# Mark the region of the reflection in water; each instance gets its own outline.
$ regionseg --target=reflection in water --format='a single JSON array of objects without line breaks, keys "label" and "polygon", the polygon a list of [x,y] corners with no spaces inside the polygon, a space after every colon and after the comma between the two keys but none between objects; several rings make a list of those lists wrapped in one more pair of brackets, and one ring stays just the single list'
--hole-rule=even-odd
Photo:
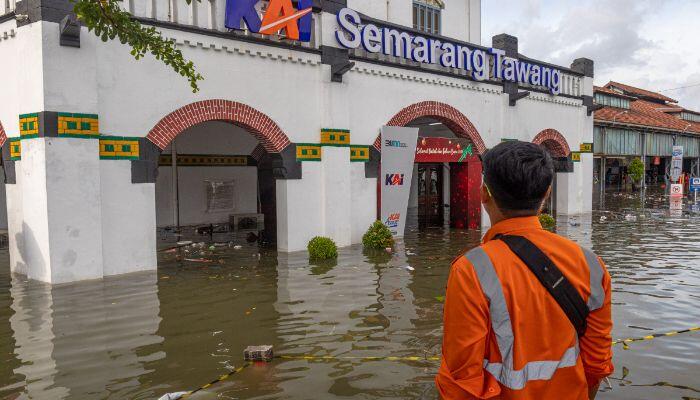
[{"label": "reflection in water", "polygon": [[101,398],[108,392],[119,398],[129,398],[134,391],[140,390],[141,380],[149,372],[144,366],[145,362],[164,358],[165,354],[159,351],[139,353],[135,349],[162,342],[162,338],[155,335],[160,319],[155,273],[132,275],[122,278],[88,282],[77,285],[49,285],[16,277],[11,282],[12,309],[14,313],[9,319],[15,344],[14,353],[18,363],[13,369],[14,376],[23,380],[1,389],[18,388],[19,398],[44,399],[83,398]]},{"label": "reflection in water", "polygon": [[[0,397],[44,399],[153,399],[165,393],[196,388],[242,364],[242,352],[247,345],[272,344],[278,354],[332,356],[431,356],[440,354],[443,296],[451,259],[479,242],[480,232],[433,229],[420,231],[411,224],[405,239],[397,244],[397,253],[363,253],[359,246],[340,250],[337,262],[309,265],[305,253],[285,254],[259,250],[254,246],[193,249],[161,254],[158,274],[139,274],[99,281],[53,287],[8,276],[7,268],[0,269]],[[613,277],[614,337],[634,337],[700,325],[699,291],[700,243],[700,219],[686,203],[680,214],[670,213],[668,198],[651,192],[642,202],[638,195],[608,193],[605,210],[574,218],[559,217],[558,232],[594,249],[605,260]],[[192,398],[283,399],[352,398],[436,399],[432,380],[438,364],[430,361],[278,360],[268,364],[257,364],[202,392]],[[630,344],[630,351],[615,347],[616,372],[612,380],[613,390],[606,389],[599,399],[689,399],[698,397],[697,361],[694,355],[700,352],[698,332]],[[7,253],[0,253],[0,264],[7,265]],[[179,261],[178,257],[214,262]]]}]

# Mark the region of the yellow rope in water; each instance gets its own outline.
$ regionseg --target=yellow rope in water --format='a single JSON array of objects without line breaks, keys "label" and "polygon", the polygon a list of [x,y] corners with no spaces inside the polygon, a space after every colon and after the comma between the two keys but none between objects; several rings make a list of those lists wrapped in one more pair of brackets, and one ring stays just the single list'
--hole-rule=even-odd
[{"label": "yellow rope in water", "polygon": [[[356,360],[365,361],[438,361],[442,358],[438,356],[409,356],[405,357],[389,356],[369,356],[365,357],[359,356],[324,356],[302,355],[276,355],[275,359],[299,360],[322,361]],[[624,349],[629,349],[628,343],[651,340],[656,338],[676,335],[696,331],[700,331],[700,326],[681,330],[654,334],[636,338],[630,338],[613,340],[611,345],[614,346],[618,344],[622,344]],[[217,383],[227,379],[252,364],[248,362],[236,369],[194,390],[187,392],[179,398],[184,399],[201,390],[203,390]]]},{"label": "yellow rope in water", "polygon": [[659,333],[636,338],[630,338],[614,340],[612,342],[612,346],[619,344],[623,344],[623,349],[628,350],[629,348],[628,344],[634,342],[651,340],[656,338],[668,336],[672,336],[684,333],[687,333],[695,331],[700,331],[700,326],[696,327],[692,327],[687,329],[675,331],[664,333]]},{"label": "yellow rope in water", "polygon": [[228,373],[223,375],[216,379],[194,390],[188,392],[182,395],[179,399],[184,399],[189,397],[193,394],[199,391],[206,389],[215,384],[225,380],[231,376],[241,371],[245,368],[252,364],[246,363],[234,370]]}]

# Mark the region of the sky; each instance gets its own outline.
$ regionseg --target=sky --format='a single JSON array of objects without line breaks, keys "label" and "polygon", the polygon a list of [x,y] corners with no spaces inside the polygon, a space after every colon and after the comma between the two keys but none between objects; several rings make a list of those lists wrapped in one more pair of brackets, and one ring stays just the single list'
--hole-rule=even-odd
[{"label": "sky", "polygon": [[584,57],[594,60],[595,65],[594,84],[601,86],[611,80],[662,93],[679,101],[680,105],[690,109],[700,111],[700,22],[700,0],[482,0],[482,45],[490,46],[492,36],[501,33],[507,33],[518,37],[520,53],[530,57],[568,67],[575,58]]}]

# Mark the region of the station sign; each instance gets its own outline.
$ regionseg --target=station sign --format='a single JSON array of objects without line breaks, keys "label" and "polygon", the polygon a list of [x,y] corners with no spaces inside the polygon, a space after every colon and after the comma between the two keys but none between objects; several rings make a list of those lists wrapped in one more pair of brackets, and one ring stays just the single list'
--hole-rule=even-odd
[{"label": "station sign", "polygon": [[574,162],[580,162],[581,160],[581,153],[579,152],[571,152],[571,160]]},{"label": "station sign", "polygon": [[677,183],[682,173],[683,155],[683,146],[673,146],[672,152],[671,175],[671,181]]},{"label": "station sign", "polygon": [[581,143],[580,146],[580,152],[583,153],[593,153],[593,143]]},{"label": "station sign", "polygon": [[241,30],[245,29],[240,22],[245,21],[247,29],[254,33],[267,34],[277,34],[283,30],[287,39],[310,42],[311,36],[313,0],[297,0],[298,10],[293,7],[292,0],[270,0],[266,10],[261,19],[256,8],[260,0],[226,0],[225,27],[229,29]]},{"label": "station sign", "polygon": [[473,146],[467,139],[457,138],[431,137],[422,137],[418,139],[415,157],[415,162],[438,162],[453,162],[457,163],[466,162],[473,153]]},{"label": "station sign", "polygon": [[689,186],[689,190],[692,192],[696,192],[700,191],[700,177],[692,177],[694,178],[690,178]]},{"label": "station sign", "polygon": [[504,50],[492,48],[488,49],[469,44],[453,42],[440,38],[418,34],[413,31],[409,32],[399,28],[378,26],[369,22],[363,22],[359,13],[349,8],[342,8],[337,15],[339,28],[336,32],[336,39],[339,45],[348,49],[362,48],[369,53],[379,53],[389,56],[406,59],[425,64],[438,64],[445,68],[452,68],[466,71],[467,75],[477,81],[496,79],[546,88],[552,95],[561,94],[563,76],[562,71],[553,67],[506,56]]}]

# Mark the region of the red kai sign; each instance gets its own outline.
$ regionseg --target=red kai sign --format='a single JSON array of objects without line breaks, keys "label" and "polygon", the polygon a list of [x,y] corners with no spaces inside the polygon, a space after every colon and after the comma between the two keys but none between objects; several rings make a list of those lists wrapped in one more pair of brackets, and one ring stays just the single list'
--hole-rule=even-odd
[{"label": "red kai sign", "polygon": [[419,137],[416,151],[415,162],[466,162],[469,156],[473,156],[472,145],[468,140],[457,138],[429,137]]}]

